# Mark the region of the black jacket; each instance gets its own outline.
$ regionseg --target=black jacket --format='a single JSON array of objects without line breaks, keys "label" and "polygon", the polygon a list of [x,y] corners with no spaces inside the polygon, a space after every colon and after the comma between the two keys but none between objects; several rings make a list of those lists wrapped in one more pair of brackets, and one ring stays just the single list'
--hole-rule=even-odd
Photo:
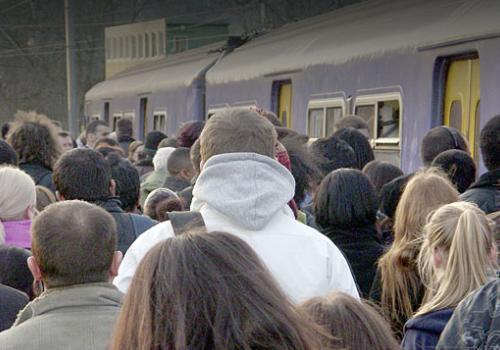
[{"label": "black jacket", "polygon": [[44,166],[40,163],[36,162],[29,163],[23,163],[19,164],[19,168],[31,176],[37,186],[38,185],[43,186],[49,189],[55,193],[56,190],[52,178],[52,170]]},{"label": "black jacket", "polygon": [[484,212],[488,214],[493,212],[500,211],[500,169],[484,173],[466,192],[461,195],[462,200],[477,204]]},{"label": "black jacket", "polygon": [[377,237],[377,231],[375,226],[367,226],[367,227],[347,229],[341,229],[332,227],[321,230],[327,237],[329,237],[342,252],[348,261],[352,269],[356,281],[363,297],[368,297],[376,272],[376,263],[379,258],[384,252],[384,248]]},{"label": "black jacket", "polygon": [[124,212],[120,206],[120,201],[115,198],[111,198],[106,200],[100,201],[94,203],[104,209],[112,215],[117,225],[118,237],[118,251],[119,249],[124,255],[128,249],[138,236],[156,224],[157,222],[146,216]]},{"label": "black jacket", "polygon": [[28,297],[24,294],[14,289],[4,285],[0,284],[0,332],[7,329],[11,327],[16,319],[18,312],[29,302]]},{"label": "black jacket", "polygon": [[404,328],[404,337],[401,345],[403,350],[431,350],[436,348],[440,336],[452,315],[454,309],[448,308],[427,313],[423,315],[410,319],[406,324]]},{"label": "black jacket", "polygon": [[167,188],[175,192],[180,192],[190,186],[191,186],[191,182],[182,179],[178,179],[177,177],[171,175],[166,178],[164,183],[162,187]]}]

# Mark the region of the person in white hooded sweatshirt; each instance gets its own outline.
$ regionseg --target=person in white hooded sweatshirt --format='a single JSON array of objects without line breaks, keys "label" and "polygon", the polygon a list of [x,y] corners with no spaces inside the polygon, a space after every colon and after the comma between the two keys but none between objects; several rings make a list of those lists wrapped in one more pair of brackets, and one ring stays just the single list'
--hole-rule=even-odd
[{"label": "person in white hooded sweatshirt", "polygon": [[[227,109],[215,114],[207,123],[200,137],[202,166],[202,171],[194,187],[191,210],[200,212],[209,231],[222,231],[229,232],[243,239],[253,248],[268,268],[283,290],[296,303],[317,296],[323,296],[335,291],[341,291],[359,299],[358,291],[348,264],[340,251],[328,238],[317,231],[296,221],[287,203],[293,198],[295,185],[293,175],[274,159],[274,148],[276,141],[276,133],[273,124],[249,109]],[[139,236],[127,251],[114,284],[123,292],[127,291],[138,264],[150,249],[157,243],[174,235],[172,225],[168,221],[155,226]]]}]

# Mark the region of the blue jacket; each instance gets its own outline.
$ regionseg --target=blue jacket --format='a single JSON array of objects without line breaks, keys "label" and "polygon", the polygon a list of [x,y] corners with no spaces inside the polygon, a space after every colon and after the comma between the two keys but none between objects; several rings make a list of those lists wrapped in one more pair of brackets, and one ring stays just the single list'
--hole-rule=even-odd
[{"label": "blue jacket", "polygon": [[432,312],[410,319],[406,324],[404,328],[404,337],[402,343],[402,349],[407,350],[428,350],[435,349],[441,334],[453,313],[453,309],[445,309]]}]

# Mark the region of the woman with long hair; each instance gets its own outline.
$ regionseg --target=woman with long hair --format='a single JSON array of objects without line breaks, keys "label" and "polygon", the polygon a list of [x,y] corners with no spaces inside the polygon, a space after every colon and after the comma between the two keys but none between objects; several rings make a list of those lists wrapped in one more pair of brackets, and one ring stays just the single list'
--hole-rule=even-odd
[{"label": "woman with long hair", "polygon": [[405,323],[419,307],[424,295],[424,289],[417,269],[417,260],[422,240],[423,229],[429,214],[443,205],[458,201],[458,192],[444,175],[434,169],[429,169],[414,175],[406,186],[397,207],[394,221],[394,241],[390,248],[380,259],[378,263],[378,269],[370,295],[373,300],[379,301],[386,315],[391,321],[393,329],[398,336],[402,335],[402,330]]},{"label": "woman with long hair", "polygon": [[367,349],[374,350],[399,350],[399,345],[392,333],[389,325],[385,319],[380,315],[378,311],[370,302],[357,300],[347,294],[336,292],[326,297],[319,297],[313,298],[303,303],[299,307],[299,311],[326,331],[327,336],[319,336],[321,344],[321,349],[334,349],[357,350]]},{"label": "woman with long hair", "polygon": [[300,317],[257,256],[247,243],[233,235],[226,233],[214,232],[205,234],[188,233],[168,239],[156,245],[141,262],[131,284],[118,320],[111,348],[117,350],[196,349],[200,350],[245,349],[305,350],[314,348],[311,344],[315,325]]},{"label": "woman with long hair", "polygon": [[455,308],[466,296],[495,278],[497,266],[496,257],[497,251],[493,232],[494,224],[476,205],[464,202],[458,202],[443,206],[434,212],[424,230],[425,237],[418,258],[418,264],[420,275],[426,287],[426,296],[423,304],[405,326],[405,334],[402,345],[405,350],[432,349],[437,345],[441,333],[444,329]]}]

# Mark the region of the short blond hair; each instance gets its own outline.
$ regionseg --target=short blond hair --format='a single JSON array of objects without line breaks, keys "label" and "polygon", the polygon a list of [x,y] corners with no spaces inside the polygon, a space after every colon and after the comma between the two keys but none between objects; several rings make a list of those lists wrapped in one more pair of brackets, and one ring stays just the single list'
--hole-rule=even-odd
[{"label": "short blond hair", "polygon": [[211,157],[219,154],[245,152],[255,153],[274,158],[274,148],[277,137],[274,127],[269,121],[255,112],[248,109],[240,108],[228,108],[214,114],[208,121],[200,137],[200,151],[202,160],[206,161]]}]

